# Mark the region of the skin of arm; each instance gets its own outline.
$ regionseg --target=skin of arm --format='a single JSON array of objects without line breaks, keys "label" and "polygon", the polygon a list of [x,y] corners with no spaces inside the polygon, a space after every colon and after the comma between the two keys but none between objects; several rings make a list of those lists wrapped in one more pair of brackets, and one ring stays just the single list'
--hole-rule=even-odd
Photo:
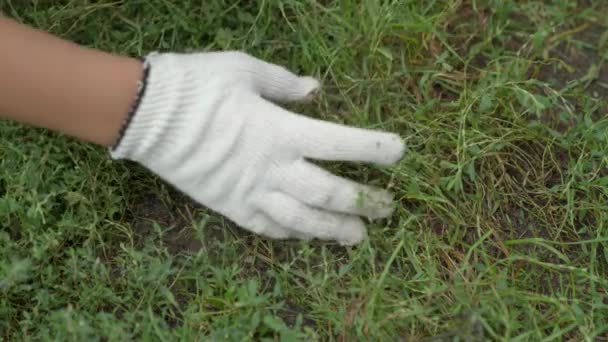
[{"label": "skin of arm", "polygon": [[142,64],[138,59],[120,56],[84,47],[21,24],[0,15],[0,41],[2,45],[0,56],[0,118],[10,119],[25,124],[48,129],[103,146],[112,146],[137,93],[137,84],[142,75]]}]

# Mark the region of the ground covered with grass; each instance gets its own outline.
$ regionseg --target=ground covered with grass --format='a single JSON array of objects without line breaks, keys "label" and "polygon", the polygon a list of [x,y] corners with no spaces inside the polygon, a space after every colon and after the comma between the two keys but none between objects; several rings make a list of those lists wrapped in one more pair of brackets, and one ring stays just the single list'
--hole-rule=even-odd
[{"label": "ground covered with grass", "polygon": [[305,114],[355,126],[384,129],[400,133],[409,145],[406,157],[391,169],[342,163],[327,165],[332,171],[355,180],[392,188],[400,204],[392,218],[369,225],[369,240],[350,249],[326,242],[270,241],[248,233],[183,196],[136,164],[111,161],[106,150],[48,132],[0,121],[0,338],[19,340],[264,340],[538,341],[545,340],[600,341],[608,339],[608,28],[606,1],[483,1],[345,0],[174,1],[168,0],[65,1],[0,0],[0,8],[6,15],[88,46],[138,57],[152,51],[179,51],[241,49],[258,57],[322,79],[324,87],[314,104],[294,108]]}]

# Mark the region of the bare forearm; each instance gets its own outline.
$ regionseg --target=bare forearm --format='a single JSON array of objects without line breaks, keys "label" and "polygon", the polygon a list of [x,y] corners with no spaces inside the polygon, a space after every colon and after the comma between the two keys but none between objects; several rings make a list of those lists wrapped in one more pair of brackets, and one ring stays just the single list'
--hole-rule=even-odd
[{"label": "bare forearm", "polygon": [[40,31],[21,25],[10,19],[0,17],[0,39],[2,46],[0,57],[0,117],[12,119],[25,124],[46,128],[98,144],[108,146],[112,144],[135,96],[137,83],[141,76],[141,63],[137,60],[82,47]]}]

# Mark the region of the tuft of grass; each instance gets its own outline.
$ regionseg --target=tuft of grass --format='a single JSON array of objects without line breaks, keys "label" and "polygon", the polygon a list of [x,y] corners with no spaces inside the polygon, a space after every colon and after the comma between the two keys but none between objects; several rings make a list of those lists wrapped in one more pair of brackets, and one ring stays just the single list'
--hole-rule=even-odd
[{"label": "tuft of grass", "polygon": [[355,126],[384,129],[400,133],[408,143],[407,156],[393,168],[335,163],[326,166],[342,176],[392,189],[397,195],[398,207],[391,219],[370,224],[368,241],[353,248],[342,248],[332,243],[265,240],[240,230],[225,219],[192,202],[136,164],[110,161],[107,151],[47,132],[0,121],[0,337],[9,340],[314,340],[491,341],[605,340],[608,335],[608,130],[607,7],[604,1],[415,1],[411,0],[247,1],[141,0],[119,1],[0,1],[0,10],[10,17],[88,46],[138,57],[152,51],[199,51],[237,49],[323,80],[323,90],[315,104],[292,108],[308,115]]}]

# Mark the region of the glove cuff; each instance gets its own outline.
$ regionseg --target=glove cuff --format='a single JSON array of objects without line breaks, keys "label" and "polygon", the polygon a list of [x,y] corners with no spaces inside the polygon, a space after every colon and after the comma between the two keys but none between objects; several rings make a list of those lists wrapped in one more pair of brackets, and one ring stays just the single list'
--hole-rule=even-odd
[{"label": "glove cuff", "polygon": [[143,58],[144,69],[143,76],[138,85],[137,95],[120,131],[117,139],[110,150],[110,154],[113,159],[128,159],[138,161],[143,158],[147,158],[153,147],[171,123],[171,117],[181,99],[182,95],[189,95],[189,91],[184,91],[184,84],[185,72],[176,63],[174,55],[168,54],[152,53]]},{"label": "glove cuff", "polygon": [[122,141],[124,137],[126,131],[139,108],[143,97],[145,95],[150,71],[150,65],[145,58],[139,58],[143,65],[142,77],[137,83],[137,92],[134,100],[122,124],[115,141],[110,148],[111,152],[115,152]]}]

